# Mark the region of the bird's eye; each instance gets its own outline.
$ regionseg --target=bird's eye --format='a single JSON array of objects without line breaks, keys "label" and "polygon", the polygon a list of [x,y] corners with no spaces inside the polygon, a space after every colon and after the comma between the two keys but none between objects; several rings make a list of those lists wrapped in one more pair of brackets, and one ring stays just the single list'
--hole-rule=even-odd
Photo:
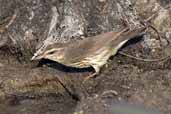
[{"label": "bird's eye", "polygon": [[47,54],[54,54],[56,52],[52,51]]}]

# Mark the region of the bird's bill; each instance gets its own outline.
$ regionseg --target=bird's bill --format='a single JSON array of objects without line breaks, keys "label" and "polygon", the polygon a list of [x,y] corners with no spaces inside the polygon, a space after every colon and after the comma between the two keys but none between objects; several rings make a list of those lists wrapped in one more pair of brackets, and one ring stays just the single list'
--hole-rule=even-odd
[{"label": "bird's bill", "polygon": [[43,58],[43,55],[39,55],[35,54],[31,59],[32,61],[35,60],[39,60]]}]

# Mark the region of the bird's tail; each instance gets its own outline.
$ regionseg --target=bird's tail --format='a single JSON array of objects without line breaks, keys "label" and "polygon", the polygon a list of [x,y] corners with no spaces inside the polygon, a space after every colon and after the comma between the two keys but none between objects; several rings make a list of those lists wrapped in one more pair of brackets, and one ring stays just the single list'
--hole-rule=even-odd
[{"label": "bird's tail", "polygon": [[119,49],[129,40],[133,38],[142,36],[144,34],[147,27],[143,26],[143,27],[131,30],[125,29],[124,29],[120,35],[114,40],[110,43],[111,47],[110,45],[113,55],[116,54]]},{"label": "bird's tail", "polygon": [[127,28],[122,30],[116,39],[114,39],[111,43],[112,46],[110,47],[114,47],[120,44],[117,43],[122,43],[122,45],[121,46],[129,40],[135,38],[135,37],[139,37],[143,35],[143,33],[144,35],[147,28],[148,27],[144,26],[142,27],[130,30]]}]

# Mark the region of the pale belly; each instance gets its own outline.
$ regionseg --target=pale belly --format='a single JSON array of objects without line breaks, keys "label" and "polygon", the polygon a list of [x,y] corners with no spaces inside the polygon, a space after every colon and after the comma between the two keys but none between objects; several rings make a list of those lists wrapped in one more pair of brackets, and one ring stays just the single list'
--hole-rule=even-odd
[{"label": "pale belly", "polygon": [[69,66],[79,68],[85,68],[90,67],[95,65],[98,66],[103,66],[107,61],[110,57],[111,55],[112,54],[108,52],[110,51],[105,51],[99,50],[101,53],[101,55],[91,56],[89,56],[83,59],[82,61],[75,63],[70,64]]},{"label": "pale belly", "polygon": [[128,41],[126,40],[122,42],[115,47],[111,50],[107,49],[104,50],[106,51],[102,50],[98,50],[100,51],[96,53],[100,53],[100,55],[94,56],[89,57],[85,58],[85,61],[90,61],[88,62],[89,64],[87,65],[92,66],[96,66],[100,67],[104,65],[105,63],[106,65],[107,60],[112,56],[113,56],[117,53],[118,49],[120,49],[122,46],[123,45]]},{"label": "pale belly", "polygon": [[89,66],[99,66],[100,67],[104,65],[105,63],[106,65],[107,60],[114,54],[112,53],[108,50],[105,51],[101,51],[101,54],[96,56],[88,57],[84,59],[87,61],[89,61]]}]

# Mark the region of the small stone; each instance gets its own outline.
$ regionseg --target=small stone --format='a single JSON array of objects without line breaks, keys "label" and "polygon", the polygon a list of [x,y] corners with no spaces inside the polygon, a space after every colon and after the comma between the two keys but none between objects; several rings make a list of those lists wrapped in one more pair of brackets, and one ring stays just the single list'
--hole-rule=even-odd
[{"label": "small stone", "polygon": [[99,2],[106,2],[106,0],[99,0]]},{"label": "small stone", "polygon": [[4,66],[1,62],[0,65],[0,67],[3,67]]},{"label": "small stone", "polygon": [[171,57],[171,47],[166,47],[164,50],[164,51],[167,56]]}]

